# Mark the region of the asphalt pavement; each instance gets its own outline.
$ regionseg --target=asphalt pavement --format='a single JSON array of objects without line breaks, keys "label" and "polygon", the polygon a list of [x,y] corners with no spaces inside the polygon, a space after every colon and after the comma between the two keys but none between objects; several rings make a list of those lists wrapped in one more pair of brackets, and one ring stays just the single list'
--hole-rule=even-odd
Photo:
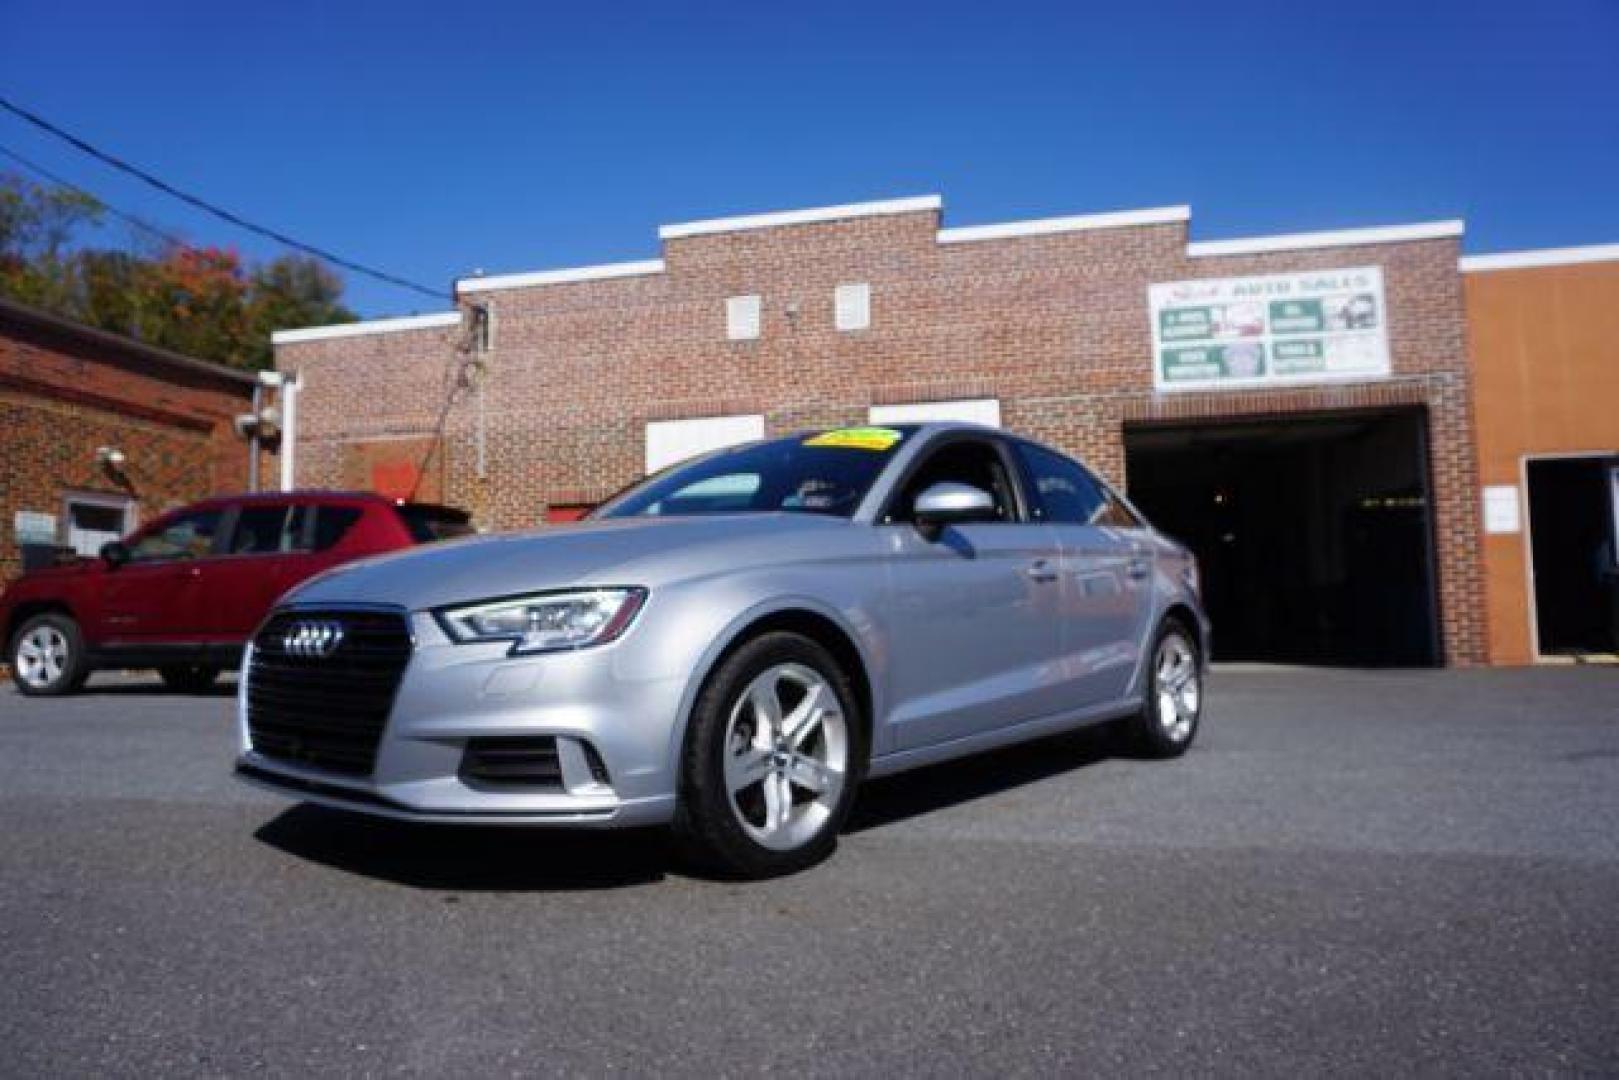
[{"label": "asphalt pavement", "polygon": [[1619,1070],[1619,668],[1457,672],[1217,670],[1200,743],[1182,760],[1162,764],[1116,756],[1106,737],[1085,733],[869,786],[834,858],[803,875],[756,885],[711,881],[686,871],[659,834],[570,834],[412,827],[290,804],[232,781],[232,699],[170,695],[153,683],[101,680],[71,700],[31,700],[0,690],[0,1076],[602,1074],[661,1075],[1394,1074],[1611,1073]]}]

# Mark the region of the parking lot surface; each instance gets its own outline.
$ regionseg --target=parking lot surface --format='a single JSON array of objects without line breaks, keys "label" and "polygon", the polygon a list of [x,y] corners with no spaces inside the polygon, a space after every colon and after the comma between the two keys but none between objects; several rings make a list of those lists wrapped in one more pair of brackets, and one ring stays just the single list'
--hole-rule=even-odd
[{"label": "parking lot surface", "polygon": [[108,681],[71,700],[29,700],[0,685],[0,1073],[26,1076],[359,1073],[962,1074],[1188,1072],[1223,1074],[1609,1072],[1619,1068],[1619,670],[1459,672],[1216,671],[1201,741],[1184,760],[1163,764],[1112,756],[1108,739],[1086,733],[871,785],[833,860],[800,876],[759,884],[720,883],[687,873],[658,834],[567,834],[412,827],[289,804],[231,781],[231,697],[177,697],[148,682]]}]

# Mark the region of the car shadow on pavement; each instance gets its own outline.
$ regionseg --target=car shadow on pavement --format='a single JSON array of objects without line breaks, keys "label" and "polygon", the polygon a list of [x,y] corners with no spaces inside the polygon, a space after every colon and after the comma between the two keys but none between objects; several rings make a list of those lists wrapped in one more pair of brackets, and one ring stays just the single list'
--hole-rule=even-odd
[{"label": "car shadow on pavement", "polygon": [[[442,825],[404,822],[342,811],[305,803],[281,813],[254,832],[257,840],[283,853],[349,873],[420,889],[473,892],[517,892],[595,890],[653,884],[673,875],[701,880],[724,880],[682,856],[667,829],[563,830]],[[1129,753],[1110,726],[1100,726],[869,782],[860,791],[845,834],[877,828],[986,797]]]},{"label": "car shadow on pavement", "polygon": [[564,830],[442,825],[400,822],[302,803],[278,815],[255,832],[255,839],[286,854],[347,872],[421,889],[492,892],[594,890],[649,884],[663,879],[675,866],[673,846],[660,830]]},{"label": "car shadow on pavement", "polygon": [[231,698],[237,695],[237,684],[233,682],[221,682],[204,690],[196,691],[189,690],[183,691],[171,689],[161,681],[121,681],[98,684],[93,677],[86,685],[75,693],[82,696],[169,696],[191,698]]},{"label": "car shadow on pavement", "polygon": [[844,833],[856,833],[987,797],[1112,758],[1129,757],[1131,753],[1113,725],[1105,724],[867,782],[860,791]]}]

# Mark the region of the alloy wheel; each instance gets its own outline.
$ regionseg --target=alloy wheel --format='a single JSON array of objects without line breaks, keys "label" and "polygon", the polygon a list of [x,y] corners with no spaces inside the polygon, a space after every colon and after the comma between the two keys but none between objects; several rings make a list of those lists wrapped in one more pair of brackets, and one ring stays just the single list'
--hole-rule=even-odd
[{"label": "alloy wheel", "polygon": [[1179,631],[1165,634],[1160,643],[1155,660],[1155,704],[1158,721],[1165,735],[1177,744],[1190,737],[1198,716],[1201,702],[1200,672],[1196,654],[1188,639]]},{"label": "alloy wheel", "polygon": [[18,644],[15,657],[17,677],[31,687],[38,689],[48,688],[61,679],[69,661],[69,644],[66,636],[57,627],[39,624],[24,634]]},{"label": "alloy wheel", "polygon": [[813,668],[796,662],[772,666],[753,679],[733,703],[729,714],[724,745],[724,775],[729,805],[745,832],[760,845],[779,851],[793,850],[813,840],[820,833],[839,802],[847,774],[849,750],[847,722],[832,684]]}]

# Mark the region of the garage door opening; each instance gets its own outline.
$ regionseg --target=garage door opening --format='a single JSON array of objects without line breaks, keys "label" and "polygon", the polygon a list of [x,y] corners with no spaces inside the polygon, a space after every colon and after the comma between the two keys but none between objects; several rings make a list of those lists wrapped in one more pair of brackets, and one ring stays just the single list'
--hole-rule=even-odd
[{"label": "garage door opening", "polygon": [[1266,422],[1126,429],[1125,437],[1129,495],[1159,528],[1195,550],[1203,572],[1205,601],[1215,626],[1215,660],[1379,666],[1431,666],[1440,662],[1424,414],[1417,409],[1394,412],[1337,414]]},{"label": "garage door opening", "polygon": [[1619,568],[1615,568],[1614,535],[1619,529],[1614,502],[1619,499],[1619,468],[1610,457],[1531,459],[1526,467],[1538,651],[1543,656],[1574,656],[1619,651]]}]

